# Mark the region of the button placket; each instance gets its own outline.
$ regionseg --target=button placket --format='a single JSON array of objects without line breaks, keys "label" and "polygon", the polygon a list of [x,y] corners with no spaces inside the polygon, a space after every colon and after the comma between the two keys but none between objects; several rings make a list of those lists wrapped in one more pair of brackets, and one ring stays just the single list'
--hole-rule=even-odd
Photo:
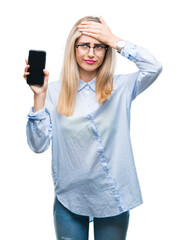
[{"label": "button placket", "polygon": [[124,207],[122,203],[120,194],[118,190],[114,179],[112,176],[111,171],[108,164],[108,161],[105,155],[105,151],[103,145],[100,134],[99,135],[98,129],[94,120],[93,116],[89,114],[88,113],[87,117],[90,121],[90,129],[91,129],[95,140],[97,144],[97,151],[99,155],[101,163],[102,163],[103,171],[104,169],[108,182],[108,183],[110,187],[116,202],[117,202],[118,207],[121,213],[124,209]]}]

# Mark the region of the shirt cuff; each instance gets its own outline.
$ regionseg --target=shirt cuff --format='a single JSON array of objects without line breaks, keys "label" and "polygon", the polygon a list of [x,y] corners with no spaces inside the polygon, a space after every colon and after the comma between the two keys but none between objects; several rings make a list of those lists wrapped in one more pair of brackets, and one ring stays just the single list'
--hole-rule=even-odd
[{"label": "shirt cuff", "polygon": [[131,60],[135,57],[132,55],[135,55],[135,51],[137,46],[134,44],[126,40],[125,41],[125,45],[122,49],[120,53],[121,55],[129,59],[130,60]]},{"label": "shirt cuff", "polygon": [[27,115],[28,119],[38,120],[42,120],[45,119],[47,114],[45,110],[45,107],[35,112],[33,112],[33,106],[30,110],[29,114]]}]

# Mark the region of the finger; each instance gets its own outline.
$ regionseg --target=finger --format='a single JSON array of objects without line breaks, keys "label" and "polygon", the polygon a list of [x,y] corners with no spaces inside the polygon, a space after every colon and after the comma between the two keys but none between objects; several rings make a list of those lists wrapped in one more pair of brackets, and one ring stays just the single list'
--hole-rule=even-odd
[{"label": "finger", "polygon": [[48,84],[49,76],[49,72],[45,69],[43,69],[44,75],[45,73],[44,82],[46,86]]},{"label": "finger", "polygon": [[25,68],[25,72],[27,72],[27,71],[30,66],[31,65],[27,65]]},{"label": "finger", "polygon": [[98,35],[93,33],[87,32],[82,32],[83,34],[89,36],[98,40],[99,40],[98,37]]},{"label": "finger", "polygon": [[80,25],[78,26],[79,30],[82,30],[87,31],[87,29],[94,30],[98,30],[103,31],[103,28],[101,24],[97,25]]},{"label": "finger", "polygon": [[99,34],[101,32],[97,29],[89,28],[90,29],[84,28],[85,29],[80,29],[78,30],[84,33],[85,32],[91,33],[95,33]]},{"label": "finger", "polygon": [[84,25],[89,24],[89,25],[96,24],[96,22],[90,21],[82,21],[80,24]]},{"label": "finger", "polygon": [[78,26],[78,27],[81,26],[98,26],[101,24],[96,22],[90,21],[83,21],[85,22],[81,22]]},{"label": "finger", "polygon": [[24,79],[27,80],[27,76],[31,73],[28,72],[25,72],[23,76]]},{"label": "finger", "polygon": [[29,75],[31,73],[29,72],[25,72],[24,75]]},{"label": "finger", "polygon": [[49,72],[45,69],[43,69],[43,71],[45,75],[45,79],[48,83],[49,76]]},{"label": "finger", "polygon": [[97,29],[101,30],[102,29],[100,25],[99,26],[87,25],[79,25],[78,28],[81,29]]},{"label": "finger", "polygon": [[28,65],[28,59],[25,59],[26,64]]},{"label": "finger", "polygon": [[102,24],[106,24],[106,23],[102,17],[101,15],[99,18]]},{"label": "finger", "polygon": [[45,69],[43,69],[44,74],[48,76],[49,74],[49,72]]},{"label": "finger", "polygon": [[31,66],[29,65],[27,65],[26,68],[27,69]]}]

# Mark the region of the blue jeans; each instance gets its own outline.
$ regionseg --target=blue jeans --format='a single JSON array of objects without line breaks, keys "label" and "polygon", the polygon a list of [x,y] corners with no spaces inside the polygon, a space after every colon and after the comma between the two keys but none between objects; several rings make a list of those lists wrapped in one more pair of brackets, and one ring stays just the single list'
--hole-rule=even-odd
[{"label": "blue jeans", "polygon": [[[53,216],[54,214],[54,223],[57,240],[89,240],[89,217],[75,214],[70,211],[62,205],[55,196]],[[111,217],[102,218],[98,218],[94,217],[94,240],[126,240],[127,230],[128,230],[129,216],[129,210],[119,215]]]}]

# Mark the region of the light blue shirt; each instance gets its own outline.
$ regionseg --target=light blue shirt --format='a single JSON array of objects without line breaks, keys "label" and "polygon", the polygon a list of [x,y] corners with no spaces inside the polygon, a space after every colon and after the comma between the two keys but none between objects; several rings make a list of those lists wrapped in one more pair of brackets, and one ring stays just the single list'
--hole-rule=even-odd
[{"label": "light blue shirt", "polygon": [[37,153],[44,152],[49,146],[52,139],[52,175],[55,189],[55,193],[59,201],[68,209],[72,212],[80,215],[89,216],[90,222],[95,217],[99,218],[104,217],[116,216],[139,205],[143,202],[135,165],[133,155],[130,136],[130,111],[132,101],[155,81],[162,70],[162,65],[149,51],[126,40],[125,45],[120,54],[136,64],[139,71],[128,74],[122,74],[114,75],[113,80],[113,90],[109,99],[99,107],[95,94],[95,89],[96,77],[87,83],[80,80],[77,95],[74,114],[69,117],[57,114],[56,106],[60,90],[61,84],[60,80],[49,83],[45,104],[45,108],[33,113],[33,106],[28,114],[27,131],[27,138],[28,144],[33,151]]}]

